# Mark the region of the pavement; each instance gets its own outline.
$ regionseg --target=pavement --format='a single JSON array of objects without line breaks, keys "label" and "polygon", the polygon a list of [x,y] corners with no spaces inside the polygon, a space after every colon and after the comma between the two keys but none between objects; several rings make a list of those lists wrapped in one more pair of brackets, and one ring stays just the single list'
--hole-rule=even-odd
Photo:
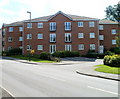
[{"label": "pavement", "polygon": [[88,63],[92,65],[94,63],[92,62],[82,62],[82,61],[78,63],[72,63],[72,61],[71,61],[68,66],[68,61],[64,61],[58,64],[42,64],[44,63],[35,64],[31,62],[32,64],[20,62],[12,60],[3,59],[2,62],[2,72],[3,70],[2,77],[2,86],[10,92],[13,96],[18,97],[102,97],[117,97],[118,95],[118,81],[111,80],[88,76],[77,74],[75,71],[80,68],[79,67],[83,65],[86,66]]},{"label": "pavement", "polygon": [[63,57],[62,61],[63,59],[63,63],[68,63],[79,64],[81,62],[86,62],[86,64],[82,65],[79,66],[79,69],[76,70],[76,73],[88,76],[97,77],[107,79],[113,80],[120,81],[120,76],[119,78],[120,75],[107,73],[99,72],[95,71],[94,69],[98,67],[93,67],[96,65],[103,64],[103,59],[88,58],[82,57],[76,57],[74,58],[66,58],[64,59]]},{"label": "pavement", "polygon": [[[67,64],[67,65],[71,64],[78,65],[82,63],[82,62],[86,64],[79,66],[79,69],[76,70],[76,73],[88,76],[96,77],[101,78],[113,80],[118,81],[120,81],[120,79],[119,75],[115,74],[105,73],[94,71],[95,68],[98,68],[96,67],[92,67],[95,65],[102,64],[103,62],[103,60],[101,59],[88,58],[80,57],[76,57],[72,58],[62,58],[62,61],[59,63],[49,63],[50,64],[59,65],[63,65]],[[32,64],[36,65],[35,64],[37,65],[42,64],[48,64],[48,63],[44,63],[32,62],[32,61],[30,62],[26,60],[22,60],[14,58],[7,57],[3,57],[3,58],[12,60],[17,61],[24,63]],[[7,91],[1,88],[0,88],[2,91],[2,97],[12,97]]]},{"label": "pavement", "polygon": [[5,89],[0,87],[0,98],[4,99],[5,97],[9,98],[8,97],[11,99],[14,99],[12,95],[6,90]]},{"label": "pavement", "polygon": [[103,64],[103,59],[99,59],[91,58],[81,57],[67,58],[61,58],[62,61],[59,63],[42,63],[34,62],[30,61],[30,62],[26,60],[24,60],[8,57],[4,57],[2,58],[18,61],[23,63],[34,64],[38,65],[43,64],[49,64],[53,65],[51,64],[56,65],[69,65],[73,64],[76,65],[76,64],[78,65],[82,63],[86,63],[85,64],[78,67],[80,68],[76,70],[76,73],[88,76],[98,77],[101,78],[113,80],[120,81],[120,77],[119,77],[120,75],[107,73],[98,72],[93,69],[98,68],[93,66],[97,65],[102,64]]}]

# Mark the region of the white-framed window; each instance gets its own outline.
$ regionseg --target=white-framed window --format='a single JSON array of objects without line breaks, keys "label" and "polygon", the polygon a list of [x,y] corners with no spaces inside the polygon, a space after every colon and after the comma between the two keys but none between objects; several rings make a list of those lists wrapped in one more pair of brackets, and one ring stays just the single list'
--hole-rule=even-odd
[{"label": "white-framed window", "polygon": [[31,50],[32,49],[31,45],[27,45],[26,48],[27,50]]},{"label": "white-framed window", "polygon": [[99,40],[104,40],[104,35],[99,35]]},{"label": "white-framed window", "polygon": [[43,39],[43,34],[39,33],[38,35],[38,39]]},{"label": "white-framed window", "polygon": [[84,50],[84,44],[79,44],[78,46],[78,50]]},{"label": "white-framed window", "polygon": [[50,34],[50,42],[56,42],[56,35],[57,34],[54,33]]},{"label": "white-framed window", "polygon": [[12,47],[10,45],[8,48],[8,51],[12,49]]},{"label": "white-framed window", "polygon": [[19,31],[23,31],[23,27],[19,27]]},{"label": "white-framed window", "polygon": [[99,47],[99,53],[104,53],[104,47],[105,46],[101,45]]},{"label": "white-framed window", "polygon": [[84,38],[84,33],[78,33],[78,38]]},{"label": "white-framed window", "polygon": [[23,41],[23,37],[19,37],[19,41]]},{"label": "white-framed window", "polygon": [[112,40],[112,45],[116,45],[116,40]]},{"label": "white-framed window", "polygon": [[27,39],[32,39],[32,34],[27,34]]},{"label": "white-framed window", "polygon": [[56,50],[56,45],[50,45],[50,53],[54,53]]},{"label": "white-framed window", "polygon": [[71,22],[66,22],[64,23],[65,27],[66,32],[67,31],[71,30]]},{"label": "white-framed window", "polygon": [[111,32],[112,34],[116,34],[116,29],[112,29]]},{"label": "white-framed window", "polygon": [[89,22],[89,27],[94,27],[95,26],[95,22]]},{"label": "white-framed window", "polygon": [[8,37],[8,42],[12,42],[13,38],[12,40],[12,37]]},{"label": "white-framed window", "polygon": [[90,33],[90,38],[95,38],[95,33]]},{"label": "white-framed window", "polygon": [[50,27],[50,31],[56,31],[56,22],[51,22],[49,23]]},{"label": "white-framed window", "polygon": [[68,44],[66,45],[65,46],[65,51],[71,51],[72,50],[72,46]]},{"label": "white-framed window", "polygon": [[99,30],[103,30],[103,25],[99,25]]},{"label": "white-framed window", "polygon": [[83,22],[78,22],[78,27],[83,27],[84,26]]},{"label": "white-framed window", "polygon": [[19,49],[23,49],[23,47],[21,46],[19,46]]},{"label": "white-framed window", "polygon": [[9,27],[9,32],[13,32],[13,27]]},{"label": "white-framed window", "polygon": [[65,42],[71,42],[71,33],[65,33]]},{"label": "white-framed window", "polygon": [[43,28],[43,23],[38,23],[38,28]]},{"label": "white-framed window", "polygon": [[32,28],[32,23],[27,23],[27,28]]},{"label": "white-framed window", "polygon": [[95,50],[95,44],[90,44],[90,50]]},{"label": "white-framed window", "polygon": [[43,50],[43,45],[37,45],[37,50]]}]

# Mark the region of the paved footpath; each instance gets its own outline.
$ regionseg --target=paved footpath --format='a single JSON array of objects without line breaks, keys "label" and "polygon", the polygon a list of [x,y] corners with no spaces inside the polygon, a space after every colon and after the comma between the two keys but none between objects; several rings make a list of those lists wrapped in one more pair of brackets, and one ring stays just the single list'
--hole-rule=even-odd
[{"label": "paved footpath", "polygon": [[[78,69],[77,68],[76,73],[88,76],[99,77],[100,78],[109,79],[113,80],[120,81],[120,79],[119,75],[115,74],[105,73],[95,71],[94,69],[98,67],[93,67],[96,65],[103,64],[103,59],[99,59],[89,58],[80,57],[76,57],[74,58],[63,58],[62,61],[63,59],[62,63],[69,63],[73,64],[77,66],[78,65],[80,65]],[[84,62],[84,65],[81,65],[82,62]]]}]

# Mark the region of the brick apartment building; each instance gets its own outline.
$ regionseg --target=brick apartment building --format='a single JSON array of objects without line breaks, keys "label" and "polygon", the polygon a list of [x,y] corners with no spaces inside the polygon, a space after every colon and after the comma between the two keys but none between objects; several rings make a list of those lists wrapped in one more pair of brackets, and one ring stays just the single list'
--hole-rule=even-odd
[{"label": "brick apartment building", "polygon": [[113,21],[107,20],[101,20],[93,18],[86,17],[74,15],[66,14],[60,11],[56,13],[56,14],[48,16],[36,18],[35,19],[16,22],[9,24],[4,24],[3,28],[2,26],[3,46],[3,50],[9,50],[12,48],[19,48],[23,49],[23,54],[26,54],[30,51],[28,50],[34,49],[36,54],[38,54],[42,52],[48,52],[52,53],[56,51],[62,51],[66,50],[73,51],[78,51],[82,54],[86,54],[90,48],[90,50],[95,50],[96,52],[103,53],[104,48],[109,49],[116,46],[116,42],[115,37],[118,30],[118,23]]}]

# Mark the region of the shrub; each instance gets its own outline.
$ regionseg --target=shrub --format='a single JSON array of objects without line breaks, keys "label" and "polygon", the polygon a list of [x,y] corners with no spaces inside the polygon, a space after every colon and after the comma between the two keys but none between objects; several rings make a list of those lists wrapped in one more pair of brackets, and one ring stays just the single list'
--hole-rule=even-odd
[{"label": "shrub", "polygon": [[103,60],[105,66],[106,65],[117,67],[120,67],[120,55],[106,55],[104,58],[104,62]]},{"label": "shrub", "polygon": [[9,55],[8,51],[2,51],[2,56],[8,56]]},{"label": "shrub", "polygon": [[106,55],[113,55],[116,54],[110,51],[106,51],[105,54]]},{"label": "shrub", "polygon": [[49,60],[50,58],[50,53],[44,52],[41,53],[39,58],[42,59]]},{"label": "shrub", "polygon": [[7,52],[11,55],[21,55],[22,53],[22,49],[18,48],[15,48],[10,50]]},{"label": "shrub", "polygon": [[57,51],[53,53],[52,56],[54,57],[58,57],[62,58],[67,57],[79,57],[80,55],[80,53],[79,52],[71,51]]},{"label": "shrub", "polygon": [[97,58],[98,57],[98,53],[96,52],[94,51],[96,50],[89,50],[87,54],[86,53],[86,57],[93,58]]},{"label": "shrub", "polygon": [[110,50],[110,51],[115,53],[116,54],[120,54],[120,47],[112,47]]},{"label": "shrub", "polygon": [[100,53],[102,54],[98,54],[98,58],[103,59],[105,55],[104,53]]},{"label": "shrub", "polygon": [[8,51],[4,51],[3,50],[2,55],[5,56],[18,55],[22,55],[22,49],[17,48],[13,48],[15,49],[12,49]]},{"label": "shrub", "polygon": [[50,60],[58,62],[60,62],[62,60],[58,57],[56,57],[50,56]]}]

